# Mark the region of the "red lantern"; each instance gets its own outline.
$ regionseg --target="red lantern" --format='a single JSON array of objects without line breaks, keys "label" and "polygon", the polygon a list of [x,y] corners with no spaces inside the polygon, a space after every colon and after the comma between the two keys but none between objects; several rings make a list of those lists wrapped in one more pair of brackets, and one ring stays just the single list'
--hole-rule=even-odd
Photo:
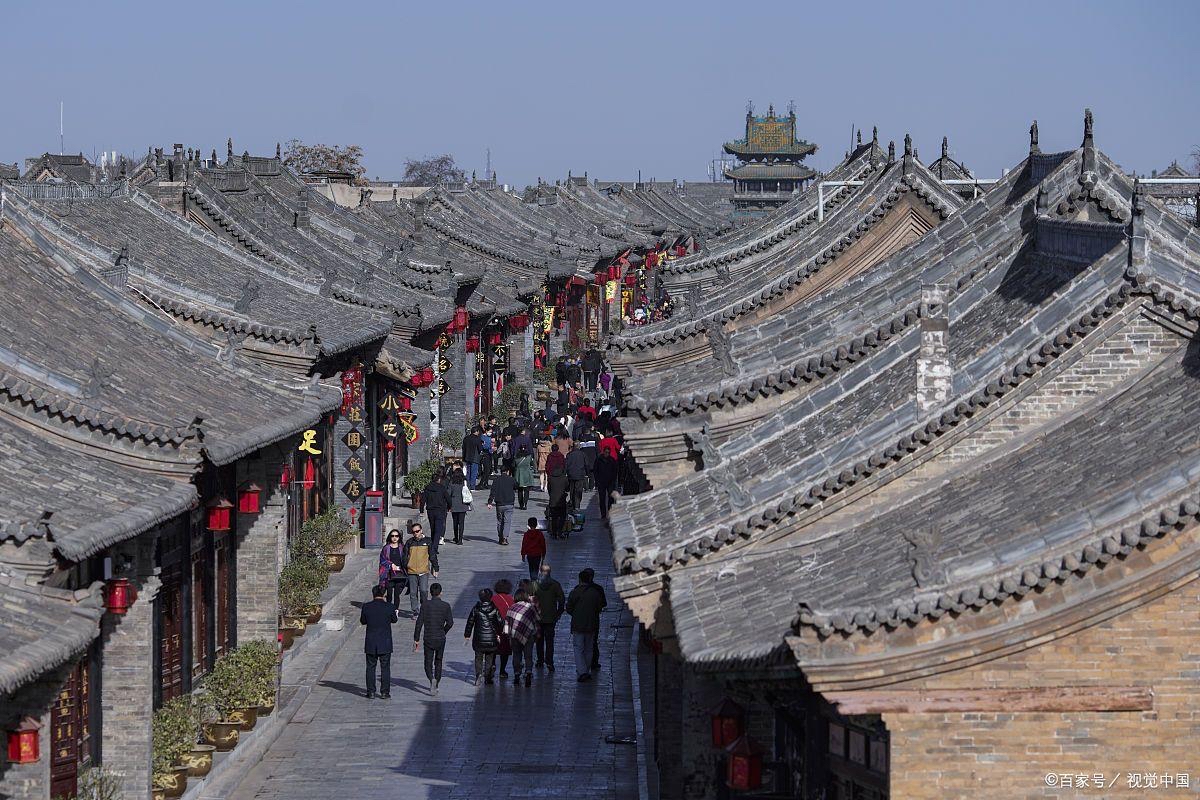
[{"label": "red lantern", "polygon": [[609,281],[616,281],[620,279],[621,275],[621,268],[617,265],[609,265],[607,273],[607,277]]},{"label": "red lantern", "polygon": [[395,442],[388,438],[384,446],[386,451],[391,452],[397,448]]},{"label": "red lantern", "polygon": [[594,275],[594,282],[598,285],[602,285],[606,282],[607,276],[607,270],[599,270]]},{"label": "red lantern", "polygon": [[29,764],[38,762],[40,758],[39,730],[41,726],[40,722],[27,716],[21,721],[16,730],[7,732],[7,761],[14,764]]},{"label": "red lantern", "polygon": [[511,317],[509,321],[510,328],[515,331],[522,331],[529,325],[529,315],[525,312],[521,312]]},{"label": "red lantern", "polygon": [[636,286],[637,282],[637,275],[633,273],[624,275],[624,283],[626,287],[632,288]]},{"label": "red lantern", "polygon": [[406,412],[411,410],[411,398],[405,395],[399,395],[397,399],[398,409]]},{"label": "red lantern", "polygon": [[240,489],[238,495],[238,513],[256,514],[261,512],[261,487],[252,481],[243,485]]},{"label": "red lantern", "polygon": [[231,527],[231,513],[234,505],[225,497],[221,496],[210,501],[207,505],[207,529],[214,532],[228,531]]},{"label": "red lantern", "polygon": [[422,384],[424,386],[431,385],[434,380],[434,371],[432,366],[425,366],[420,372]]},{"label": "red lantern", "polygon": [[315,484],[315,469],[312,458],[310,457],[306,459],[303,479],[300,483],[305,490],[311,490]]},{"label": "red lantern", "polygon": [[727,749],[727,785],[735,791],[753,791],[762,787],[762,750],[751,742],[747,736],[742,736]]},{"label": "red lantern", "polygon": [[719,706],[712,712],[711,722],[712,747],[717,748],[726,748],[735,742],[743,734],[744,709],[730,698],[725,698]]},{"label": "red lantern", "polygon": [[461,332],[466,330],[469,324],[469,314],[465,306],[458,306],[455,311],[453,323],[457,331]]},{"label": "red lantern", "polygon": [[560,308],[566,307],[567,303],[567,295],[566,291],[559,291],[556,296],[556,299],[554,305]]},{"label": "red lantern", "polygon": [[106,609],[112,613],[120,615],[124,615],[137,598],[136,588],[125,578],[115,578],[106,582],[103,594]]},{"label": "red lantern", "polygon": [[466,353],[475,353],[479,351],[480,347],[480,338],[476,333],[466,338],[465,347]]},{"label": "red lantern", "polygon": [[488,334],[488,341],[489,345],[497,345],[501,344],[502,340],[502,335],[499,331],[495,331]]}]

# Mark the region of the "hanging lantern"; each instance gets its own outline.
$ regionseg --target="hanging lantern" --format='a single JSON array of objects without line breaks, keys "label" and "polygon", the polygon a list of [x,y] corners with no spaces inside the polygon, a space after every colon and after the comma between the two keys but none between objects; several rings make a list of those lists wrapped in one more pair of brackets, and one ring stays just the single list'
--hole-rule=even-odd
[{"label": "hanging lantern", "polygon": [[7,761],[14,764],[29,764],[38,762],[40,758],[39,730],[41,726],[40,722],[30,717],[25,717],[19,724],[16,730],[8,731],[7,736]]},{"label": "hanging lantern", "polygon": [[727,748],[743,734],[744,709],[730,698],[725,698],[717,708],[712,712],[711,719],[712,747],[717,748]]},{"label": "hanging lantern", "polygon": [[454,321],[453,323],[457,331],[461,332],[466,330],[469,324],[469,314],[465,306],[458,306],[454,313]]},{"label": "hanging lantern", "polygon": [[129,580],[125,578],[115,578],[106,582],[103,593],[104,602],[107,610],[115,614],[124,615],[137,598],[136,588],[130,584]]},{"label": "hanging lantern", "polygon": [[638,277],[635,273],[629,273],[624,276],[624,283],[626,287],[632,288],[636,286]]},{"label": "hanging lantern", "polygon": [[607,278],[607,270],[599,270],[594,275],[594,282],[598,285],[602,285],[606,282]]},{"label": "hanging lantern", "polygon": [[238,498],[238,513],[256,514],[261,512],[261,487],[252,481],[245,484],[239,489]]},{"label": "hanging lantern", "polygon": [[210,501],[207,505],[207,529],[214,532],[230,531],[233,504],[222,495]]},{"label": "hanging lantern", "polygon": [[478,334],[474,334],[466,338],[465,347],[467,353],[477,353],[480,348],[480,339]]},{"label": "hanging lantern", "polygon": [[432,366],[425,366],[420,372],[423,387],[432,384],[434,380],[434,371]]},{"label": "hanging lantern", "polygon": [[303,479],[300,483],[306,491],[312,489],[315,484],[315,469],[312,458],[310,457],[306,459]]},{"label": "hanging lantern", "polygon": [[388,439],[385,444],[384,447],[386,451],[391,452],[396,449],[396,445],[394,441],[390,439]]},{"label": "hanging lantern", "polygon": [[762,750],[750,741],[748,736],[742,736],[727,748],[727,785],[735,791],[753,791],[762,787]]},{"label": "hanging lantern", "polygon": [[607,272],[608,281],[616,281],[620,279],[621,275],[621,268],[617,265],[609,265]]},{"label": "hanging lantern", "polygon": [[493,331],[488,334],[488,343],[493,346],[501,344],[502,340],[502,334],[498,331]]},{"label": "hanging lantern", "polygon": [[567,294],[565,290],[557,292],[556,299],[554,305],[560,308],[564,308],[567,304]]},{"label": "hanging lantern", "polygon": [[528,327],[530,319],[528,312],[520,312],[512,316],[509,320],[509,326],[514,331],[523,331]]},{"label": "hanging lantern", "polygon": [[282,466],[279,485],[282,487],[286,487],[291,483],[292,477],[292,469],[290,464],[286,463]]},{"label": "hanging lantern", "polygon": [[398,410],[406,412],[411,411],[411,398],[402,394],[397,397]]}]

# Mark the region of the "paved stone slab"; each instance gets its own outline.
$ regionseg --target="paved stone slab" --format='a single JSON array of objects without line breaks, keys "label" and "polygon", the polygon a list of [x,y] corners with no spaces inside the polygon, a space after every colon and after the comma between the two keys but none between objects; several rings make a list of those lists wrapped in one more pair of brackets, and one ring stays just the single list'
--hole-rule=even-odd
[{"label": "paved stone slab", "polygon": [[[571,662],[568,618],[559,621],[555,674],[536,669],[532,688],[514,687],[511,683],[474,687],[472,653],[461,634],[478,589],[506,576],[515,582],[528,573],[519,556],[519,535],[508,548],[495,544],[494,515],[479,502],[468,517],[465,545],[442,545],[440,581],[455,612],[455,627],[450,634],[440,695],[429,697],[420,654],[411,650],[412,621],[404,618],[396,625],[391,700],[363,699],[362,629],[352,632],[287,728],[231,797],[273,800],[400,798],[450,800],[554,797],[637,798],[635,746],[606,741],[634,736],[630,707],[628,650],[632,621],[613,589],[609,537],[592,508],[586,528],[565,541],[550,541],[550,562],[568,593],[580,568],[592,566],[609,599],[609,610],[602,616],[601,675],[590,683],[577,684]],[[544,516],[544,495],[534,494],[529,511],[513,514],[521,530],[528,515]]]}]

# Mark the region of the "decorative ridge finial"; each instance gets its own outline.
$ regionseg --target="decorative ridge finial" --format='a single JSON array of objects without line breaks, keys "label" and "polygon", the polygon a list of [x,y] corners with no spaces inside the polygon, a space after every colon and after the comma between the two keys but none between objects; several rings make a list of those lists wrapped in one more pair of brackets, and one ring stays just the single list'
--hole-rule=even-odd
[{"label": "decorative ridge finial", "polygon": [[856,142],[857,146],[862,146],[862,132],[859,128],[856,133]]},{"label": "decorative ridge finial", "polygon": [[1030,142],[1029,150],[1030,154],[1035,154],[1040,153],[1039,142],[1038,122],[1035,118],[1032,123],[1029,130]]},{"label": "decorative ridge finial", "polygon": [[896,158],[896,151],[895,144],[894,140],[890,140],[888,147],[888,158],[887,162],[889,165],[894,163]]},{"label": "decorative ridge finial", "polygon": [[910,134],[906,133],[904,140],[904,155],[909,156],[913,155],[913,143],[912,138]]},{"label": "decorative ridge finial", "polygon": [[1087,147],[1094,147],[1093,128],[1093,115],[1090,108],[1086,108],[1084,118],[1084,136],[1082,146]]},{"label": "decorative ridge finial", "polygon": [[277,142],[276,146],[275,157],[277,159],[281,159],[281,143]]},{"label": "decorative ridge finial", "polygon": [[227,140],[227,157],[232,160],[233,154],[233,148],[232,139],[230,136]]},{"label": "decorative ridge finial", "polygon": [[873,126],[872,139],[871,143],[874,147],[878,147],[879,143],[878,136],[878,130],[877,126]]}]

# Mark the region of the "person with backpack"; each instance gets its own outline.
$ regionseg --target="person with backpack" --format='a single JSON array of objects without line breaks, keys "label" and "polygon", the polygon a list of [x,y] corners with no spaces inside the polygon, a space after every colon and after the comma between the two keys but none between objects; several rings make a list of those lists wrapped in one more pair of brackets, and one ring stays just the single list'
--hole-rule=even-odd
[{"label": "person with backpack", "polygon": [[466,514],[470,510],[473,499],[472,491],[465,481],[461,470],[456,470],[451,473],[449,486],[451,503],[450,508],[453,524],[453,543],[461,546],[463,542]]},{"label": "person with backpack", "polygon": [[598,664],[598,655],[595,651],[600,625],[600,614],[607,605],[606,597],[602,588],[594,583],[594,570],[586,568],[578,574],[579,582],[569,595],[566,602],[566,611],[571,617],[571,630],[577,677],[578,682],[585,682],[591,679],[591,672]]},{"label": "person with backpack", "polygon": [[468,615],[465,628],[464,639],[471,644],[474,654],[475,686],[479,685],[482,679],[489,685],[494,684],[495,656],[499,646],[499,639],[503,626],[503,622],[493,602],[491,589],[484,588],[479,591],[477,602]]}]

